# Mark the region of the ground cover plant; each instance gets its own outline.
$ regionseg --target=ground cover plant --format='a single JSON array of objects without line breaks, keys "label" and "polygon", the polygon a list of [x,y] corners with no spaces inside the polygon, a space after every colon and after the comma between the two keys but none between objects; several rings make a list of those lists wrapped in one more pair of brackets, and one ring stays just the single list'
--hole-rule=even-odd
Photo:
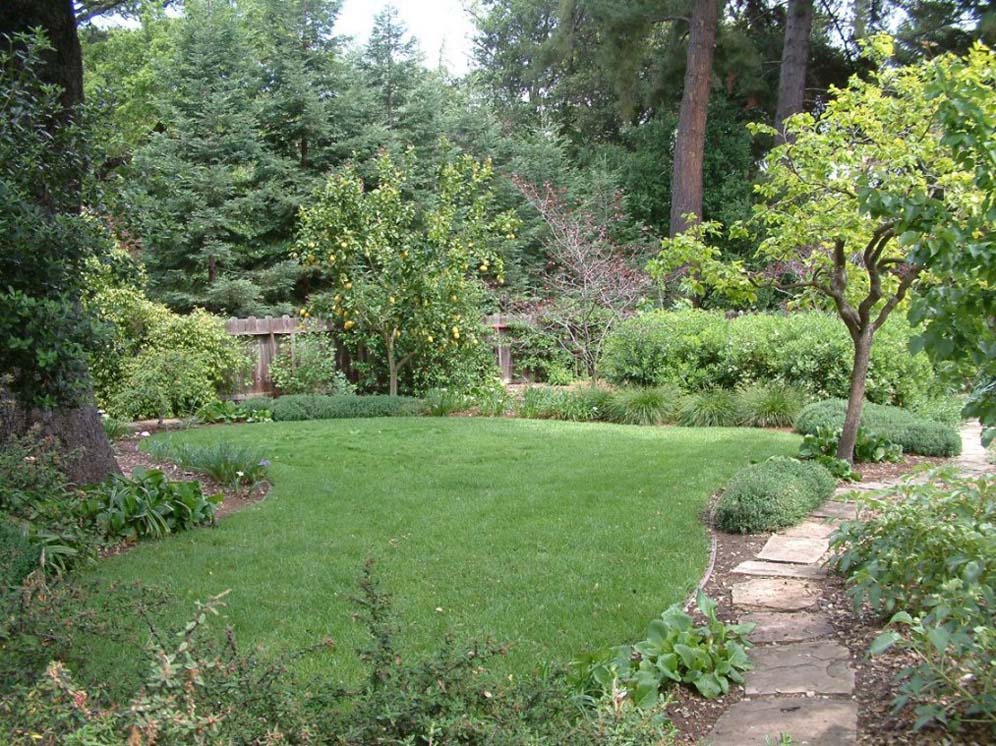
[{"label": "ground cover plant", "polygon": [[750,465],[739,471],[725,488],[716,511],[716,523],[722,530],[733,533],[755,533],[774,530],[799,523],[815,508],[831,496],[837,480],[819,463],[804,462],[789,458],[773,458],[763,462]]},{"label": "ground cover plant", "polygon": [[[860,420],[861,428],[891,443],[901,446],[904,452],[927,456],[955,456],[961,452],[961,436],[956,428],[896,407],[866,403]],[[848,402],[840,399],[830,399],[809,405],[801,411],[795,421],[795,430],[801,434],[817,436],[820,431],[836,431],[842,427]]]},{"label": "ground cover plant", "polygon": [[302,395],[281,396],[272,401],[272,418],[276,421],[289,421],[367,417],[413,416],[426,413],[425,404],[419,399],[402,396],[372,395],[363,396],[349,395],[326,396],[322,395]]},{"label": "ground cover plant", "polygon": [[959,477],[950,471],[935,472],[928,484],[905,484],[884,493],[861,496],[862,505],[870,511],[859,521],[845,522],[833,537],[833,565],[846,579],[848,593],[858,610],[865,606],[882,619],[891,620],[891,627],[873,643],[872,653],[881,653],[895,644],[912,653],[912,662],[900,674],[901,688],[895,707],[915,706],[917,729],[933,721],[953,730],[969,724],[996,731],[996,636],[993,632],[993,615],[996,602],[996,482],[991,475],[974,478]]},{"label": "ground cover plant", "polygon": [[[707,538],[700,517],[708,497],[747,461],[792,453],[798,446],[797,435],[722,429],[676,430],[609,425],[470,418],[416,418],[260,424],[186,431],[169,437],[203,446],[221,437],[248,446],[265,444],[275,485],[263,504],[229,516],[211,531],[189,533],[103,561],[96,570],[102,582],[138,580],[167,588],[179,599],[205,598],[231,587],[227,616],[241,639],[277,652],[332,634],[338,649],[319,664],[302,662],[304,669],[354,678],[362,668],[349,652],[363,642],[363,633],[351,619],[350,586],[366,556],[376,556],[385,589],[395,594],[398,617],[412,650],[429,650],[445,632],[512,643],[503,664],[512,672],[531,671],[547,660],[565,663],[583,651],[638,638],[646,622],[668,604],[681,600],[699,578],[707,556]],[[103,647],[95,642],[81,675],[117,682],[135,674],[122,669],[121,645]],[[174,623],[181,622],[186,611],[175,610]]]}]

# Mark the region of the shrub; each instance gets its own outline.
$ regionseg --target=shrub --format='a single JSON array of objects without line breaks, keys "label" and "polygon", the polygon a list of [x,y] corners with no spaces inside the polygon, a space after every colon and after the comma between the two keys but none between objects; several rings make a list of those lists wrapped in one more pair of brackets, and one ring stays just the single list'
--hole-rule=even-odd
[{"label": "shrub", "polygon": [[410,397],[378,395],[362,396],[345,395],[340,396],[302,395],[281,396],[273,402],[273,420],[280,421],[374,417],[407,416],[417,416],[425,413],[425,405],[421,400]]},{"label": "shrub", "polygon": [[[623,322],[607,341],[601,370],[614,384],[657,385],[671,382],[687,389],[733,388],[754,383],[785,383],[820,398],[847,396],[853,352],[852,344],[842,323],[834,316],[818,313],[777,314],[773,313],[751,314],[728,320],[720,313],[697,310],[646,313]],[[878,332],[872,351],[867,396],[873,402],[904,404],[930,392],[935,387],[933,370],[923,354],[912,355],[908,347],[911,331],[904,319],[894,318]]]},{"label": "shrub", "polygon": [[584,422],[610,419],[613,408],[611,395],[607,390],[594,387],[583,387],[573,390],[537,386],[526,389],[517,412],[520,417],[539,419],[552,419]]},{"label": "shrub", "polygon": [[207,445],[198,445],[174,442],[170,439],[149,440],[145,447],[152,456],[158,459],[175,463],[184,468],[205,474],[221,485],[231,487],[253,486],[266,479],[269,462],[258,449],[222,441]]},{"label": "shrub", "polygon": [[[860,426],[901,447],[904,452],[928,456],[955,456],[961,452],[961,440],[959,432],[954,428],[919,416],[909,411],[895,407],[865,402]],[[804,435],[816,435],[819,430],[836,431],[842,428],[847,405],[845,400],[831,399],[810,404],[802,410],[795,421],[795,430]]]},{"label": "shrub", "polygon": [[121,385],[113,395],[107,405],[112,416],[132,420],[144,418],[168,418],[192,414],[205,405],[215,400],[217,393],[210,379],[207,363],[199,354],[184,350],[150,350],[142,353],[124,365],[124,377]]},{"label": "shrub", "polygon": [[41,551],[40,547],[31,543],[26,535],[16,526],[8,522],[0,513],[0,598],[10,589],[16,588],[32,571],[39,567]]},{"label": "shrub", "polygon": [[133,539],[145,537],[161,538],[171,533],[214,521],[215,506],[222,501],[220,495],[204,496],[199,481],[171,481],[160,471],[136,467],[131,478],[114,474],[107,482],[89,488],[83,507],[84,513],[98,524],[106,537],[113,538],[123,537]]},{"label": "shrub", "polygon": [[269,397],[261,396],[259,397],[250,397],[241,402],[239,406],[245,411],[251,413],[262,412],[264,411],[272,414],[274,400]]},{"label": "shrub", "polygon": [[836,484],[834,477],[820,464],[776,457],[764,462],[748,466],[736,473],[726,487],[718,505],[716,515],[717,524],[722,530],[733,533],[756,533],[778,529],[798,523],[832,494]]},{"label": "shrub", "polygon": [[425,394],[424,399],[428,414],[437,417],[448,416],[455,413],[466,411],[472,404],[471,398],[464,393],[448,389],[438,389],[431,389]]},{"label": "shrub", "polygon": [[681,425],[694,427],[733,426],[739,424],[740,416],[739,403],[735,392],[725,389],[714,389],[685,396],[682,400],[678,420]]},{"label": "shrub", "polygon": [[960,427],[964,419],[962,414],[965,404],[963,397],[954,396],[923,397],[915,400],[909,406],[910,410],[923,418],[956,428]]},{"label": "shrub", "polygon": [[198,410],[194,418],[205,424],[245,422],[250,423],[272,421],[272,413],[269,409],[260,407],[250,407],[227,400],[225,401],[215,401],[208,404]]},{"label": "shrub", "polygon": [[693,617],[675,604],[649,625],[646,639],[634,645],[624,645],[589,655],[574,662],[574,685],[583,695],[614,698],[624,691],[638,707],[651,707],[659,701],[661,691],[676,683],[690,684],[705,698],[715,698],[727,693],[731,682],[740,684],[744,681],[742,673],[751,667],[746,651],[750,646],[745,636],[755,628],[753,624],[727,624],[716,617],[717,604],[699,589],[696,600],[699,612],[705,617],[705,624],[696,626]]},{"label": "shrub", "polygon": [[981,723],[996,730],[996,637],[992,624],[996,595],[996,480],[990,475],[970,479],[958,476],[952,471],[934,471],[924,484],[905,483],[888,491],[859,498],[870,511],[861,521],[845,522],[832,539],[833,566],[845,576],[848,593],[856,607],[867,606],[899,627],[882,634],[871,647],[874,654],[896,644],[913,653],[913,664],[899,675],[902,682],[896,708],[914,702],[918,728],[934,720],[955,730],[963,723]]},{"label": "shrub", "polygon": [[129,432],[127,424],[119,420],[104,414],[102,417],[102,422],[103,428],[109,440],[117,440],[126,436]]},{"label": "shrub", "polygon": [[503,417],[515,406],[513,398],[503,383],[496,379],[490,382],[479,385],[472,390],[470,395],[473,405],[481,416],[490,417]]},{"label": "shrub", "polygon": [[272,382],[282,394],[341,394],[354,393],[354,388],[336,366],[336,350],[329,334],[319,331],[313,331],[293,335],[289,346],[282,348],[270,363],[269,372]]},{"label": "shrub", "polygon": [[682,396],[682,391],[673,385],[669,386],[631,388],[619,390],[612,395],[609,401],[609,420],[626,424],[651,425],[673,424],[677,419]]},{"label": "shrub", "polygon": [[739,389],[737,394],[740,424],[755,427],[791,427],[795,418],[806,403],[805,393],[796,387],[783,384],[755,384]]}]

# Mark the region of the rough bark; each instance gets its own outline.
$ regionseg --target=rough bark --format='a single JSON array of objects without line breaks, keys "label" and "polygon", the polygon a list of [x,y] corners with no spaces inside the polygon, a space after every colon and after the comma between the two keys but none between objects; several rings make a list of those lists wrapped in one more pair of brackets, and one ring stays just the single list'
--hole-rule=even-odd
[{"label": "rough bark", "polygon": [[83,485],[102,481],[108,474],[120,472],[102,424],[101,415],[95,407],[89,406],[46,411],[37,409],[28,411],[10,399],[2,399],[0,403],[0,445],[9,438],[25,435],[35,427],[41,437],[54,437],[67,456],[65,464],[67,477],[75,484]]},{"label": "rough bark", "polygon": [[874,330],[868,327],[852,337],[854,344],[854,358],[850,381],[850,386],[848,403],[841,435],[838,445],[836,456],[851,463],[854,461],[854,449],[863,408],[869,362]]},{"label": "rough bark", "polygon": [[[13,402],[0,391],[0,442],[13,435],[22,435],[36,425],[43,435],[54,436],[67,451],[67,476],[79,485],[99,481],[108,475],[120,471],[102,424],[99,412],[92,406],[69,406],[51,411],[30,409]],[[83,74],[81,49],[71,0],[1,0],[0,5],[0,44],[3,36],[40,27],[45,31],[54,49],[43,57],[44,63],[40,73],[45,82],[57,85],[62,89],[61,102],[68,118],[83,99]],[[76,191],[75,205],[61,206],[62,210],[79,211],[78,195],[83,176],[82,171],[71,185]]]},{"label": "rough bark", "polygon": [[698,221],[702,217],[703,189],[703,167],[707,114],[711,82],[714,49],[722,0],[694,0],[686,62],[686,69],[674,153],[671,192],[670,236],[674,237],[686,230],[689,225],[684,216],[693,213]]},{"label": "rough bark", "polygon": [[782,144],[785,140],[783,124],[788,117],[804,110],[804,98],[810,39],[813,19],[813,7],[812,0],[789,0],[786,18],[775,121],[777,131],[776,144]]}]

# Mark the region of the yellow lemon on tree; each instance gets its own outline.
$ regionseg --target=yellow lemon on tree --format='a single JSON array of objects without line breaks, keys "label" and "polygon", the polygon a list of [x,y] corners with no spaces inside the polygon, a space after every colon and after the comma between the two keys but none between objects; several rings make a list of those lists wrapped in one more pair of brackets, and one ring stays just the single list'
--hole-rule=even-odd
[{"label": "yellow lemon on tree", "polygon": [[352,320],[347,320],[344,324],[344,329],[348,330],[354,327],[356,323]]}]

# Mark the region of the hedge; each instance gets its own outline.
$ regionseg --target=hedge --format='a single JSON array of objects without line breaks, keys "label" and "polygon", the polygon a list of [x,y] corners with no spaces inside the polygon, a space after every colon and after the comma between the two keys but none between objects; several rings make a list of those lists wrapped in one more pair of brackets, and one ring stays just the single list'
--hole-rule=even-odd
[{"label": "hedge", "polygon": [[405,416],[413,416],[425,414],[425,405],[421,400],[409,397],[378,395],[361,396],[347,395],[332,396],[318,395],[286,395],[272,401],[272,413],[274,421],[291,421],[321,419]]},{"label": "hedge", "polygon": [[[624,321],[607,340],[601,369],[611,383],[653,386],[676,384],[687,390],[737,387],[745,384],[778,382],[800,387],[816,398],[847,397],[853,354],[852,343],[841,321],[835,316],[814,312],[789,314],[761,313],[726,319],[721,312],[687,310],[650,312]],[[924,355],[909,352],[910,327],[904,318],[896,316],[877,333],[872,351],[867,390],[869,400],[879,403],[906,404],[934,392],[937,387],[932,367]]]},{"label": "hedge", "polygon": [[[961,451],[961,436],[956,428],[896,407],[865,402],[861,420],[862,428],[902,446],[905,453],[929,456],[956,457]],[[846,399],[830,399],[809,405],[800,412],[795,422],[795,430],[803,435],[814,434],[821,428],[836,430],[842,428],[847,406]]]},{"label": "hedge", "polygon": [[831,496],[837,482],[827,469],[820,464],[776,457],[744,468],[737,472],[728,484],[720,500],[716,514],[717,524],[722,530],[733,533],[755,533],[774,530],[799,523],[815,508]]}]

